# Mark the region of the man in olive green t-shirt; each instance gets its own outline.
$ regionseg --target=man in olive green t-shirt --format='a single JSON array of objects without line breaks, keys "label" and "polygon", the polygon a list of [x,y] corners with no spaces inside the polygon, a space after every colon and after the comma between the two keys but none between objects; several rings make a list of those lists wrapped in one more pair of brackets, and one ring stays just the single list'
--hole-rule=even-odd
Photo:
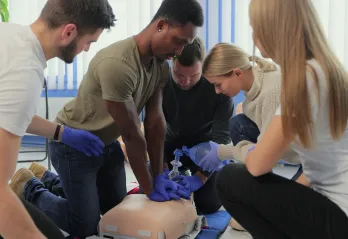
[{"label": "man in olive green t-shirt", "polygon": [[[165,129],[165,122],[162,110],[162,91],[169,76],[169,70],[167,59],[180,54],[186,44],[192,42],[196,35],[197,28],[202,26],[204,17],[200,4],[195,0],[164,0],[150,24],[141,32],[137,35],[115,43],[99,51],[90,63],[88,70],[79,88],[77,97],[66,104],[57,116],[56,121],[69,127],[88,131],[99,137],[105,145],[104,151],[101,157],[90,157],[62,143],[56,142],[50,142],[49,148],[51,161],[58,174],[65,196],[58,197],[47,190],[43,192],[42,185],[31,185],[26,189],[32,191],[32,195],[26,198],[42,210],[63,230],[74,236],[84,238],[96,233],[100,215],[117,205],[126,195],[126,182],[124,164],[124,156],[117,138],[121,136],[126,146],[130,165],[143,191],[151,200],[158,201],[185,198],[189,199],[189,193],[184,190],[182,186],[166,178],[163,172],[163,153]],[[144,123],[145,135],[141,132],[139,114],[145,107],[145,118]],[[147,164],[147,151],[151,164],[151,173]],[[42,179],[46,178],[54,173],[46,171]]]}]

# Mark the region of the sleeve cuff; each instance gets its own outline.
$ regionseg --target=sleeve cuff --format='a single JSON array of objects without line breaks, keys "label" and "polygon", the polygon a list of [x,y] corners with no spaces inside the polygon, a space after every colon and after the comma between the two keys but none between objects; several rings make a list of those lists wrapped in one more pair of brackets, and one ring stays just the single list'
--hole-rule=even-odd
[{"label": "sleeve cuff", "polygon": [[218,156],[220,160],[226,160],[233,159],[235,158],[234,153],[234,145],[232,144],[225,145],[221,144],[220,146],[219,144],[218,152]]}]

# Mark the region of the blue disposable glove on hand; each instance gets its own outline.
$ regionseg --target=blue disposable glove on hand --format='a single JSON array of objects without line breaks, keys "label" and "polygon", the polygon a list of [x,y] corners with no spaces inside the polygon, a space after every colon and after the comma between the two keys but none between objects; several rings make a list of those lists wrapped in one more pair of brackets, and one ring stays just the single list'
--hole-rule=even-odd
[{"label": "blue disposable glove on hand", "polygon": [[169,169],[165,169],[162,174],[163,175],[165,179],[169,179],[169,175],[170,171]]},{"label": "blue disposable glove on hand", "polygon": [[187,200],[191,200],[190,199],[191,194],[189,190],[185,189],[184,187],[179,184],[177,185],[179,185],[177,191],[175,192],[170,192],[170,195],[172,199],[177,200],[181,199],[182,198]]},{"label": "blue disposable glove on hand", "polygon": [[167,201],[160,193],[155,190],[153,190],[151,194],[148,197],[150,200],[158,202],[163,202]]},{"label": "blue disposable glove on hand", "polygon": [[218,156],[218,152],[219,144],[216,143],[212,141],[208,141],[210,142],[201,143],[189,149],[187,147],[183,147],[184,153],[191,158],[192,161],[199,167],[204,171],[211,172],[213,172],[217,170],[223,166],[222,162]]},{"label": "blue disposable glove on hand", "polygon": [[163,196],[166,201],[170,200],[170,197],[167,191],[176,192],[178,188],[178,184],[166,178],[166,176],[162,174],[161,174],[157,176],[154,181],[154,189]]},{"label": "blue disposable glove on hand", "polygon": [[165,201],[168,201],[172,199],[177,200],[181,198],[183,198],[189,200],[190,198],[190,192],[187,190],[182,186],[176,182],[173,181],[168,179],[168,175],[169,171],[165,171],[165,172],[155,178],[154,185],[154,191],[155,191],[161,195]]},{"label": "blue disposable glove on hand", "polygon": [[175,177],[171,180],[175,181],[182,186],[191,193],[196,191],[202,187],[203,186],[203,182],[200,177],[195,175],[193,176],[188,176],[180,175]]},{"label": "blue disposable glove on hand", "polygon": [[158,202],[163,202],[171,200],[179,200],[182,198],[189,200],[190,198],[190,193],[182,187],[181,189],[179,186],[176,192],[174,191],[168,190],[167,192],[169,199],[170,200],[166,200],[164,196],[160,193],[158,191],[154,190],[152,192],[148,197],[150,200]]},{"label": "blue disposable glove on hand", "polygon": [[88,156],[100,156],[104,153],[103,152],[105,146],[103,142],[98,137],[93,134],[89,132],[84,130],[74,129],[64,126],[64,130],[62,134],[62,143],[63,143],[84,153]]}]

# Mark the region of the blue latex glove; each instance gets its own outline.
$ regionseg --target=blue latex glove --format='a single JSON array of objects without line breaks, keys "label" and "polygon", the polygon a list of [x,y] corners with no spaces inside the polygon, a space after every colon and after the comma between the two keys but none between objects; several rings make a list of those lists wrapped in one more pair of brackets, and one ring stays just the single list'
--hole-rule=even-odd
[{"label": "blue latex glove", "polygon": [[190,192],[187,191],[189,190],[185,190],[185,188],[176,182],[168,179],[168,173],[165,172],[155,178],[154,187],[154,191],[158,192],[164,199],[166,201],[168,201],[172,199],[177,200],[181,198],[188,199],[186,200],[190,199]]},{"label": "blue latex glove", "polygon": [[181,185],[187,190],[191,193],[196,191],[202,187],[203,186],[203,182],[200,177],[195,175],[193,176],[188,176],[180,175],[175,177],[171,180],[178,182],[177,183]]},{"label": "blue latex glove", "polygon": [[169,192],[170,197],[175,200],[178,200],[182,198],[187,200],[191,200],[190,199],[191,194],[189,190],[185,189],[184,187],[179,184],[177,185],[179,185],[177,191],[175,192]]},{"label": "blue latex glove", "polygon": [[167,191],[167,192],[169,199],[170,200],[166,200],[166,199],[162,194],[155,190],[153,190],[151,194],[148,196],[150,200],[158,202],[163,202],[171,200],[179,200],[182,198],[189,200],[190,198],[190,193],[186,190],[183,188],[178,187],[177,191]]},{"label": "blue latex glove", "polygon": [[170,170],[169,169],[165,169],[162,174],[163,175],[165,179],[169,179],[169,176],[168,176],[170,172]]},{"label": "blue latex glove", "polygon": [[103,150],[105,146],[103,142],[98,137],[93,134],[89,132],[84,130],[74,129],[64,126],[64,130],[62,134],[62,143],[63,143],[84,153],[88,156],[100,156],[103,154]]},{"label": "blue latex glove", "polygon": [[211,172],[213,172],[217,170],[223,166],[223,164],[218,155],[218,150],[219,144],[216,143],[212,141],[207,142],[201,143],[189,149],[187,147],[183,147],[183,150],[186,155],[191,158],[192,161],[199,167],[204,171]]},{"label": "blue latex glove", "polygon": [[148,197],[150,200],[158,202],[163,202],[167,201],[160,193],[155,190],[153,190],[151,194]]},{"label": "blue latex glove", "polygon": [[157,176],[154,181],[154,190],[161,194],[164,198],[166,201],[170,200],[170,195],[169,197],[168,191],[172,192],[176,192],[178,188],[178,184],[166,178],[167,177],[163,174],[161,174]]}]

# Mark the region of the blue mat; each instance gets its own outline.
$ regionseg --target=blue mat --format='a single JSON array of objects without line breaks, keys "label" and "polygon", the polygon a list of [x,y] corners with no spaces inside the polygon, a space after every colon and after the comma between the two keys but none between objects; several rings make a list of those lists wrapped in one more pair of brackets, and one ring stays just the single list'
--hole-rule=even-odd
[{"label": "blue mat", "polygon": [[214,239],[219,238],[221,234],[225,231],[229,224],[231,217],[226,211],[219,211],[217,212],[212,214],[204,215],[207,219],[208,224],[208,228],[203,228],[200,233],[196,238],[197,239]]}]

